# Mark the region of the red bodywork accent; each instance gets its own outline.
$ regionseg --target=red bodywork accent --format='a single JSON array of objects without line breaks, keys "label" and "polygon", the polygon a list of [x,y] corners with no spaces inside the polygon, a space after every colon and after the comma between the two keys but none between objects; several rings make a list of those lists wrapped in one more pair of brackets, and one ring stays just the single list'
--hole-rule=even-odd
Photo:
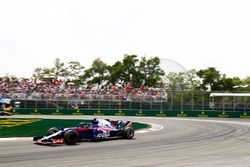
[{"label": "red bodywork accent", "polygon": [[128,127],[132,128],[132,122],[131,122],[127,124],[127,128]]},{"label": "red bodywork accent", "polygon": [[64,139],[63,138],[61,139],[55,139],[51,142],[54,144],[60,144],[64,143]]},{"label": "red bodywork accent", "polygon": [[78,132],[91,131],[94,129],[90,128],[84,128],[80,127],[75,130]]},{"label": "red bodywork accent", "polygon": [[117,126],[118,121],[111,121],[111,123],[113,126]]}]

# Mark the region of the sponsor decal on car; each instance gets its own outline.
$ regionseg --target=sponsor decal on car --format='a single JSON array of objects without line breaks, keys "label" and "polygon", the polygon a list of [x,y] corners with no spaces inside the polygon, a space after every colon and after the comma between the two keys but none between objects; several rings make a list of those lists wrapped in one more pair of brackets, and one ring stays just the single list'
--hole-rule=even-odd
[{"label": "sponsor decal on car", "polygon": [[109,132],[105,133],[101,133],[97,134],[97,138],[107,138],[111,135],[110,134]]},{"label": "sponsor decal on car", "polygon": [[64,143],[64,139],[62,138],[60,139],[55,139],[51,142],[54,144],[60,144]]}]

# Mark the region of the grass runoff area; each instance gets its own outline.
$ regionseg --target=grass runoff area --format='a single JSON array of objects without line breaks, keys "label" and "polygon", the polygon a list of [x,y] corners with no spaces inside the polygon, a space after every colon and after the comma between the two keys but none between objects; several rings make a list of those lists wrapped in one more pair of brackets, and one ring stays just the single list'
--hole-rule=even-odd
[{"label": "grass runoff area", "polygon": [[[79,120],[59,119],[39,119],[13,118],[9,118],[11,119],[5,118],[0,118],[0,138],[15,137],[25,137],[40,136],[45,135],[48,129],[52,127],[56,127],[59,129],[61,128],[74,127],[80,123],[81,122],[89,122],[92,120]],[[142,129],[151,127],[150,126],[150,125],[142,123],[134,122],[133,123],[133,128],[136,130]]]}]

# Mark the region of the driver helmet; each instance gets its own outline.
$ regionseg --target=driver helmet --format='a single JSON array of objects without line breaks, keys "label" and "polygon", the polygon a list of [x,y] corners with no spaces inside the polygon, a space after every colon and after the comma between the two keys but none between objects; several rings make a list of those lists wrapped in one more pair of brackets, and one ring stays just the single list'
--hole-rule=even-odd
[{"label": "driver helmet", "polygon": [[92,125],[93,124],[97,125],[98,123],[98,121],[95,117],[92,121]]}]

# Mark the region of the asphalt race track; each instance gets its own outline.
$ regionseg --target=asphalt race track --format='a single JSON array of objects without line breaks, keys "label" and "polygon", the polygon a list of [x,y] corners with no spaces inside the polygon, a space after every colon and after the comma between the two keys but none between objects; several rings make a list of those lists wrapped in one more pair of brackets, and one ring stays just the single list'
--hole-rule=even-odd
[{"label": "asphalt race track", "polygon": [[[110,167],[118,167],[122,166],[127,167],[131,166],[142,167],[155,167],[159,166],[168,167],[211,167],[250,167],[250,122],[246,119],[229,119],[195,118],[171,118],[133,117],[113,117],[110,119],[126,119],[141,122],[146,122],[161,125],[165,128],[159,130],[155,130],[146,132],[136,133],[135,139],[131,140],[116,140],[100,142],[83,142],[74,146],[60,145],[62,146],[43,146],[32,144],[31,139],[23,139],[5,141],[0,139],[0,167],[38,167],[42,166],[53,167],[57,166],[64,167],[81,167],[85,166]],[[79,116],[67,116],[67,118],[72,118],[79,119]],[[61,118],[58,116],[46,116],[46,118]],[[80,116],[85,119],[93,117]],[[21,117],[33,117],[31,116],[18,116]]]}]

